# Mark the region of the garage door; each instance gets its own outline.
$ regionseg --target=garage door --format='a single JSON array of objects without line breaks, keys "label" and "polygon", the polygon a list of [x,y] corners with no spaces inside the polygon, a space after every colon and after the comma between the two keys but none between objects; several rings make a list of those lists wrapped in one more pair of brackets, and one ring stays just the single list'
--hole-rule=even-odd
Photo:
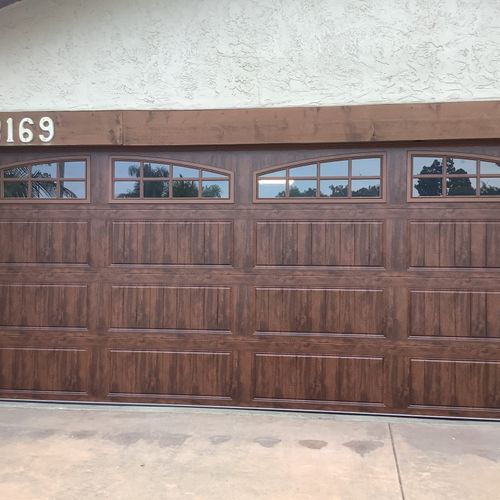
[{"label": "garage door", "polygon": [[0,155],[0,397],[26,399],[223,405],[387,413],[498,417],[500,409],[500,146],[433,147],[379,147],[374,149],[164,150],[11,150]]}]

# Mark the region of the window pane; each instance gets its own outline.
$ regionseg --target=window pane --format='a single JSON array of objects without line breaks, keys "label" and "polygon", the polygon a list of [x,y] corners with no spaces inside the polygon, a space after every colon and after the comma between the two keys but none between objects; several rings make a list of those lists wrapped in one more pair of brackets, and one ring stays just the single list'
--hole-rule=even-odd
[{"label": "window pane", "polygon": [[61,183],[61,198],[68,199],[85,199],[86,195],[86,182],[81,182],[67,181]]},{"label": "window pane", "polygon": [[114,183],[114,198],[139,198],[140,194],[140,181],[135,182],[129,181],[118,181]]},{"label": "window pane", "polygon": [[135,178],[140,177],[140,162],[128,161],[115,161],[114,168],[114,174],[115,178]]},{"label": "window pane", "polygon": [[290,180],[289,191],[289,197],[316,197],[317,185],[316,180]]},{"label": "window pane", "polygon": [[227,179],[228,177],[229,176],[220,173],[203,170],[202,173],[202,177],[205,178],[222,178]]},{"label": "window pane", "polygon": [[480,164],[480,174],[496,174],[500,175],[500,163],[481,161]]},{"label": "window pane", "polygon": [[215,198],[229,198],[229,181],[202,181],[202,197]]},{"label": "window pane", "polygon": [[65,178],[79,178],[84,179],[86,176],[86,165],[85,161],[66,161],[60,163],[60,177]]},{"label": "window pane", "polygon": [[173,182],[173,198],[193,198],[198,197],[199,187],[199,181],[183,181],[179,180]]},{"label": "window pane", "polygon": [[436,196],[442,196],[442,180],[439,178],[433,178],[427,179],[422,178],[418,179],[414,179],[413,186],[413,197]]},{"label": "window pane", "polygon": [[442,167],[443,159],[435,157],[412,157],[413,165],[413,175],[419,175],[442,174]]},{"label": "window pane", "polygon": [[311,165],[306,165],[298,167],[290,168],[289,172],[289,176],[292,177],[296,176],[307,177],[316,177],[317,175],[317,164],[309,164]]},{"label": "window pane", "polygon": [[278,178],[287,176],[286,175],[286,170],[284,169],[282,170],[280,170],[265,174],[262,174],[257,177],[261,178],[278,177]]},{"label": "window pane", "polygon": [[47,163],[41,164],[33,165],[31,175],[34,178],[57,178],[57,163]]},{"label": "window pane", "polygon": [[380,176],[381,166],[381,158],[367,158],[363,159],[352,159],[352,176]]},{"label": "window pane", "polygon": [[15,168],[4,170],[4,178],[24,178],[29,177],[30,170],[29,167],[15,167]]},{"label": "window pane", "polygon": [[4,198],[28,198],[28,182],[4,182]]},{"label": "window pane", "polygon": [[351,188],[353,197],[380,197],[380,180],[352,180]]},{"label": "window pane", "polygon": [[198,178],[199,174],[199,170],[195,168],[191,168],[173,165],[173,177],[176,178]]},{"label": "window pane", "polygon": [[337,161],[325,162],[320,164],[320,177],[339,177],[343,176],[348,177],[348,160],[341,160]]},{"label": "window pane", "polygon": [[258,180],[258,198],[280,198],[285,197],[285,193],[286,179],[279,179],[274,180],[268,179]]},{"label": "window pane", "polygon": [[165,164],[157,163],[144,163],[143,168],[144,170],[142,175],[146,178],[165,177],[169,177],[169,165]]},{"label": "window pane", "polygon": [[472,196],[476,194],[476,178],[453,178],[451,179],[447,179],[447,195],[452,196]]},{"label": "window pane", "polygon": [[480,178],[480,195],[496,196],[500,196],[500,178]]},{"label": "window pane", "polygon": [[476,160],[455,158],[447,158],[446,161],[447,165],[446,166],[446,170],[448,174],[476,174]]},{"label": "window pane", "polygon": [[348,197],[348,180],[320,180],[320,196],[325,197]]},{"label": "window pane", "polygon": [[144,181],[144,198],[168,198],[169,194],[169,183],[164,181]]},{"label": "window pane", "polygon": [[58,197],[57,188],[57,183],[54,181],[50,182],[44,181],[32,181],[31,188],[31,197],[35,199],[39,199],[56,198]]}]

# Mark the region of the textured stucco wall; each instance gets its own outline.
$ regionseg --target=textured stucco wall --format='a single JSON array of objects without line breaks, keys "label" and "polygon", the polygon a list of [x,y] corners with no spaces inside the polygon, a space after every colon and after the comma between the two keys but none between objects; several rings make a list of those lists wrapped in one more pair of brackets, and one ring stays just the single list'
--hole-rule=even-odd
[{"label": "textured stucco wall", "polygon": [[500,0],[23,0],[0,11],[0,110],[39,110],[164,108],[170,109],[355,104],[363,103],[445,101],[500,98]]}]

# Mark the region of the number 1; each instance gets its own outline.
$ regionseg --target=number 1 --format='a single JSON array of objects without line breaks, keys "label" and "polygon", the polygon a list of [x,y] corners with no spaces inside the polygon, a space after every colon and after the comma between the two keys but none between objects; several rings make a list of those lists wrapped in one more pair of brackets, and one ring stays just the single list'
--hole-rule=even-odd
[{"label": "number 1", "polygon": [[13,118],[9,118],[6,120],[7,124],[7,143],[12,143],[14,142],[13,133]]}]

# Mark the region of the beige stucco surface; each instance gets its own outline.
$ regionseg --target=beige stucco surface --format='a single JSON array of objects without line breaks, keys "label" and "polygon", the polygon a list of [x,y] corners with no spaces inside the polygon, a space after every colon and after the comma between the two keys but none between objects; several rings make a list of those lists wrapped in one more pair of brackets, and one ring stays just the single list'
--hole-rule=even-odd
[{"label": "beige stucco surface", "polygon": [[108,0],[23,0],[0,11],[0,111],[30,110],[135,109],[175,109],[284,106],[449,101],[500,98],[500,2],[496,0]]}]

